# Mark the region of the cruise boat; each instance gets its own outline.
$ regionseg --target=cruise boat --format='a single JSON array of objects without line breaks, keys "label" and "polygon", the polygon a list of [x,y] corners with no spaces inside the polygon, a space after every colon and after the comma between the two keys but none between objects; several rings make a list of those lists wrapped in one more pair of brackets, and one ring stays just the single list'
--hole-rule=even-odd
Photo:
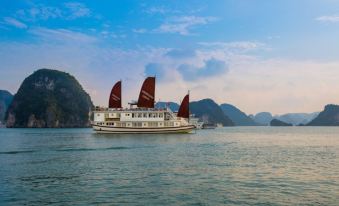
[{"label": "cruise boat", "polygon": [[94,118],[93,116],[92,126],[95,132],[100,133],[189,133],[196,127],[190,123],[189,102],[189,94],[186,95],[181,103],[180,107],[177,114],[175,114],[168,108],[155,108],[155,77],[149,77],[145,79],[140,92],[138,100],[137,102],[129,103],[130,108],[122,108],[121,99],[121,81],[117,82],[112,88],[109,100],[109,108],[101,108],[97,107],[93,112]]}]

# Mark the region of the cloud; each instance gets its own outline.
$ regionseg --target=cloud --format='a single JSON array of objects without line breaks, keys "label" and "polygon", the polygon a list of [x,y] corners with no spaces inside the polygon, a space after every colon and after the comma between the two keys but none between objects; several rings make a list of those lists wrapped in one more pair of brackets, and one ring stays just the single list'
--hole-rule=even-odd
[{"label": "cloud", "polygon": [[147,29],[141,28],[139,29],[133,29],[131,30],[135,33],[142,33],[140,34],[145,33],[147,32]]},{"label": "cloud", "polygon": [[236,41],[234,42],[200,42],[199,44],[206,47],[217,49],[231,50],[233,51],[235,50],[239,52],[246,52],[254,50],[266,48],[266,46],[264,43],[253,41]]},{"label": "cloud", "polygon": [[148,14],[165,14],[173,11],[171,11],[171,10],[164,7],[151,7],[144,10],[144,12]]},{"label": "cloud", "polygon": [[15,15],[19,18],[25,21],[32,21],[43,20],[54,19],[58,18],[68,20],[73,20],[79,18],[87,17],[91,16],[91,12],[89,8],[87,8],[84,4],[76,2],[68,2],[59,7],[47,6],[42,4],[38,4],[31,7],[32,8],[22,9],[18,10]]},{"label": "cloud", "polygon": [[89,8],[87,8],[84,4],[76,2],[67,2],[69,3],[65,3],[65,7],[70,10],[70,14],[69,14],[68,18],[73,19],[79,18],[82,17],[86,17],[90,16],[91,12]]},{"label": "cloud", "polygon": [[148,63],[145,67],[145,72],[144,72],[146,76],[155,76],[160,79],[163,79],[165,76],[165,71],[163,65],[162,65],[158,63]]},{"label": "cloud", "polygon": [[162,33],[177,33],[181,35],[189,35],[191,34],[190,30],[195,27],[199,25],[204,25],[217,20],[217,18],[215,17],[209,17],[189,16],[182,16],[178,17],[174,17],[167,19],[167,21],[162,24],[156,29],[155,28],[155,32]]},{"label": "cloud", "polygon": [[267,36],[268,41],[269,40],[279,39],[282,37],[278,35],[269,35],[271,36]]},{"label": "cloud", "polygon": [[165,54],[165,55],[172,58],[189,58],[194,57],[196,56],[196,52],[195,50],[187,49],[172,49]]},{"label": "cloud", "polygon": [[85,43],[83,42],[90,43],[95,42],[97,39],[94,37],[83,33],[65,29],[51,29],[39,27],[38,28],[34,28],[28,31],[30,33],[50,42],[56,41],[60,43],[61,42],[66,42],[70,41],[74,42],[78,42]]},{"label": "cloud", "polygon": [[178,67],[178,70],[185,80],[192,81],[201,78],[205,78],[214,76],[228,72],[228,67],[224,61],[212,58],[204,62],[204,64],[202,67],[198,67],[191,65],[187,64],[183,64]]},{"label": "cloud", "polygon": [[9,25],[13,26],[17,28],[23,29],[27,28],[27,25],[22,22],[19,21],[13,18],[9,17],[5,17],[4,20],[5,23]]},{"label": "cloud", "polygon": [[[46,20],[52,18],[58,18],[63,16],[62,11],[61,9],[54,7],[45,6],[39,5],[41,6],[36,6],[32,8],[27,11],[26,10],[26,15],[30,18],[34,20],[39,19]],[[25,11],[23,11],[23,15],[25,13]]]},{"label": "cloud", "polygon": [[329,22],[334,23],[339,22],[339,15],[331,15],[329,16],[321,16],[316,18],[317,21],[325,22]]}]

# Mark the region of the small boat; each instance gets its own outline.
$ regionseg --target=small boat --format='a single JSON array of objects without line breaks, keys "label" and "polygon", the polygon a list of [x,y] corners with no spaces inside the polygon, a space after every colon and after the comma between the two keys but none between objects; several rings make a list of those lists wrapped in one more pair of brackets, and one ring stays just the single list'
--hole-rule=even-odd
[{"label": "small boat", "polygon": [[204,123],[202,127],[202,129],[214,129],[218,126],[216,124],[206,123]]},{"label": "small boat", "polygon": [[195,126],[197,130],[198,129],[202,129],[204,122],[200,121],[199,122],[199,118],[197,118],[193,115],[191,115],[189,121],[189,122]]},{"label": "small boat", "polygon": [[111,91],[108,108],[103,108],[97,107],[93,112],[94,118],[93,116],[92,126],[95,132],[100,133],[179,133],[189,133],[196,128],[195,125],[191,124],[189,120],[190,119],[189,108],[189,94],[186,95],[181,103],[177,114],[174,113],[168,108],[161,109],[155,108],[155,77],[148,77],[144,82],[140,91],[139,98],[137,102],[130,103],[130,108],[123,109],[121,105],[121,81],[117,82],[113,87]]}]

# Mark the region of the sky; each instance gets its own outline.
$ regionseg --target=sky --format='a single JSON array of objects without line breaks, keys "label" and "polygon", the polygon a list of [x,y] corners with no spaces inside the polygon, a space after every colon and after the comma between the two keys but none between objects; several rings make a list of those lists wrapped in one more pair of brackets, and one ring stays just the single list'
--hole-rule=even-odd
[{"label": "sky", "polygon": [[142,82],[146,76],[157,76],[156,100],[179,102],[189,90],[191,101],[206,98],[212,98],[218,103],[231,103],[248,114],[266,111],[276,114],[295,112],[310,112],[321,111],[327,103],[339,104],[339,0],[209,0],[161,1],[143,0],[59,1],[0,0],[0,88],[15,93],[24,79],[35,71],[41,68],[55,69],[67,72],[76,77],[83,87],[90,95],[95,105],[107,106],[110,90],[116,81],[122,80],[123,104],[137,99]]}]

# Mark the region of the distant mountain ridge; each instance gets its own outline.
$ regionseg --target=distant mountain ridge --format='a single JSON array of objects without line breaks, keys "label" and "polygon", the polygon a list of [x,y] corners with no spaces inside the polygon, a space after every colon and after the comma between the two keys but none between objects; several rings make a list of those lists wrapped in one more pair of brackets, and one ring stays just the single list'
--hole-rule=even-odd
[{"label": "distant mountain ridge", "polygon": [[211,99],[203,99],[203,100],[192,102],[190,104],[190,111],[202,120],[202,121],[214,124],[219,123],[223,124],[223,126],[234,126],[234,124],[230,118],[226,115],[224,113],[218,104],[216,103]]},{"label": "distant mountain ridge", "polygon": [[158,102],[155,104],[155,108],[164,108],[169,107],[173,112],[177,112],[179,109],[180,105],[174,102]]},{"label": "distant mountain ridge", "polygon": [[314,119],[319,113],[320,112],[306,113],[290,113],[279,115],[274,115],[274,117],[271,113],[267,112],[261,112],[255,115],[249,115],[255,122],[261,125],[270,125],[270,122],[274,119],[282,121],[289,124],[296,125],[303,125],[308,123]]},{"label": "distant mountain ridge", "polygon": [[319,114],[317,117],[307,124],[307,126],[339,126],[339,105],[329,104],[330,105],[326,105],[323,111],[319,113]]},{"label": "distant mountain ridge", "polygon": [[273,118],[272,114],[268,112],[259,112],[261,113],[256,113],[258,114],[254,115],[254,121],[259,124],[261,125],[268,126],[272,120]]},{"label": "distant mountain ridge", "polygon": [[295,125],[306,124],[313,120],[319,113],[320,112],[314,112],[312,113],[286,113],[288,114],[274,116],[274,118],[275,118],[284,122],[289,123]]},{"label": "distant mountain ridge", "polygon": [[[202,100],[190,102],[190,112],[193,114],[202,121],[206,123],[210,123],[214,124],[219,123],[223,124],[225,126],[234,126],[234,124],[230,118],[226,115],[223,112],[220,106],[211,99],[202,99]],[[165,108],[168,106],[173,112],[177,112],[180,106],[180,105],[174,102],[157,102],[155,106],[157,108]]]},{"label": "distant mountain ridge", "polygon": [[74,77],[67,73],[55,70],[45,69],[41,69],[36,71],[25,79],[21,85],[18,91],[15,95],[6,115],[7,127],[34,127],[41,128],[46,127],[50,128],[81,127],[90,127],[89,113],[93,105],[89,95],[85,92],[80,84]]},{"label": "distant mountain ridge", "polygon": [[271,119],[270,126],[294,126],[292,124],[288,123],[282,121],[277,119],[273,119],[272,121]]},{"label": "distant mountain ridge", "polygon": [[233,105],[224,103],[225,104],[221,104],[220,107],[224,113],[226,115],[230,118],[235,125],[236,126],[255,126],[260,125],[253,120],[253,119],[248,116],[243,112],[239,109]]}]

